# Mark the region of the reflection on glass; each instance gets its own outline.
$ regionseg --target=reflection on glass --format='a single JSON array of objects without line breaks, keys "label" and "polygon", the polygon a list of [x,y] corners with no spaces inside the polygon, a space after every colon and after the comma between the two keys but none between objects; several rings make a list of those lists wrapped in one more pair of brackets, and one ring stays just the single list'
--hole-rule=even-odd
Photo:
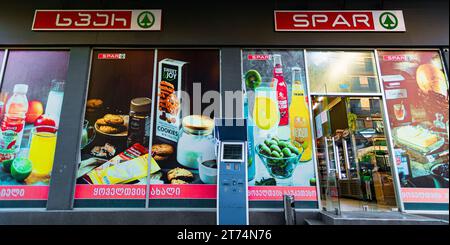
[{"label": "reflection on glass", "polygon": [[[320,191],[325,195],[325,202],[330,210],[334,212],[336,205],[329,206],[337,198],[329,193],[334,187],[334,176],[331,172],[335,173],[339,194],[340,210],[349,211],[359,210],[361,206],[369,206],[378,209],[389,209],[395,206],[394,188],[389,159],[389,155],[384,128],[381,98],[375,97],[313,96],[315,125],[317,138],[316,145],[320,181],[325,185]],[[325,144],[324,141],[332,143]]]},{"label": "reflection on glass", "polygon": [[363,93],[378,92],[380,91],[376,71],[375,60],[373,52],[357,51],[308,51],[307,55],[309,78],[311,86],[311,92],[322,93],[335,93],[339,92],[348,93]]}]

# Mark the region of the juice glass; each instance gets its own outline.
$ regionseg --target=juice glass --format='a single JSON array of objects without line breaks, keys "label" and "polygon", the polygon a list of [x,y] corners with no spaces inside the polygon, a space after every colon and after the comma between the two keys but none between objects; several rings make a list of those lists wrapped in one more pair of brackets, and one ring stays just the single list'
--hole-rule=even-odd
[{"label": "juice glass", "polygon": [[255,90],[255,99],[253,113],[253,120],[255,124],[259,129],[267,134],[275,133],[280,120],[280,113],[279,113],[277,100],[276,91],[269,87],[260,87]]},{"label": "juice glass", "polygon": [[42,175],[50,175],[52,168],[53,164],[57,138],[56,127],[50,126],[36,126],[31,131],[29,155],[28,157],[32,164],[32,171],[37,174]]}]

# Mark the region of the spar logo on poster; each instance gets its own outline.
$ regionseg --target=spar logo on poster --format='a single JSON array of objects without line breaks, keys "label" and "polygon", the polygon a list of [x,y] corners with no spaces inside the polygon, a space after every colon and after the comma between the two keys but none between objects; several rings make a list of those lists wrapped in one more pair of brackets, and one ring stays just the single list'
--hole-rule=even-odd
[{"label": "spar logo on poster", "polygon": [[406,29],[402,11],[396,10],[388,10],[384,11],[274,11],[275,25],[275,31],[306,31],[329,32],[335,31],[348,32],[362,31],[373,32],[405,32]]},{"label": "spar logo on poster", "polygon": [[32,30],[37,31],[157,31],[161,30],[161,20],[162,10],[36,10],[33,21]]}]

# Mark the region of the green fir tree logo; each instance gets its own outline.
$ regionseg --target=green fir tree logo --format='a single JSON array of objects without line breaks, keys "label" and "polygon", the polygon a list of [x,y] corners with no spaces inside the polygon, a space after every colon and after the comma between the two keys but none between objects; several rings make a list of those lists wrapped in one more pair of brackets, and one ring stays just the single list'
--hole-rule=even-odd
[{"label": "green fir tree logo", "polygon": [[137,23],[139,26],[140,27],[146,29],[147,29],[154,25],[155,19],[154,15],[150,12],[149,11],[145,11],[141,13],[140,13],[137,19]]},{"label": "green fir tree logo", "polygon": [[395,29],[398,25],[398,19],[394,14],[389,12],[384,12],[386,13],[381,14],[379,20],[380,23],[383,28],[390,30]]}]

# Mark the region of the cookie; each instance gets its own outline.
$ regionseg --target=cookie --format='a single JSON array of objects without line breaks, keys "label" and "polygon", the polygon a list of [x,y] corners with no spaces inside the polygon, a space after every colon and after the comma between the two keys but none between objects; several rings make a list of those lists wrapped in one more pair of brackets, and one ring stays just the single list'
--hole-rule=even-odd
[{"label": "cookie", "polygon": [[167,179],[171,182],[176,179],[181,180],[187,182],[189,182],[193,180],[194,176],[190,171],[182,168],[175,168],[167,172]]},{"label": "cookie", "polygon": [[106,114],[103,118],[107,124],[112,125],[122,125],[124,124],[124,120],[122,116],[118,115],[110,114]]},{"label": "cookie", "polygon": [[152,147],[151,151],[156,155],[162,156],[166,156],[170,155],[174,153],[174,147],[168,144],[154,144],[156,145],[152,145]]},{"label": "cookie", "polygon": [[102,118],[101,118],[97,120],[96,123],[98,126],[106,126],[107,125],[106,121]]},{"label": "cookie", "polygon": [[93,109],[101,107],[103,105],[103,101],[100,99],[94,99],[96,98],[87,100],[86,105],[87,108],[89,108]]},{"label": "cookie", "polygon": [[107,125],[102,125],[104,126],[99,126],[99,128],[98,128],[101,132],[109,134],[115,134],[120,132],[119,128]]},{"label": "cookie", "polygon": [[171,179],[171,184],[190,184],[188,182],[178,179],[173,179],[172,181]]},{"label": "cookie", "polygon": [[154,157],[153,155],[153,159],[156,161],[163,161],[168,159],[168,156],[155,155]]}]

